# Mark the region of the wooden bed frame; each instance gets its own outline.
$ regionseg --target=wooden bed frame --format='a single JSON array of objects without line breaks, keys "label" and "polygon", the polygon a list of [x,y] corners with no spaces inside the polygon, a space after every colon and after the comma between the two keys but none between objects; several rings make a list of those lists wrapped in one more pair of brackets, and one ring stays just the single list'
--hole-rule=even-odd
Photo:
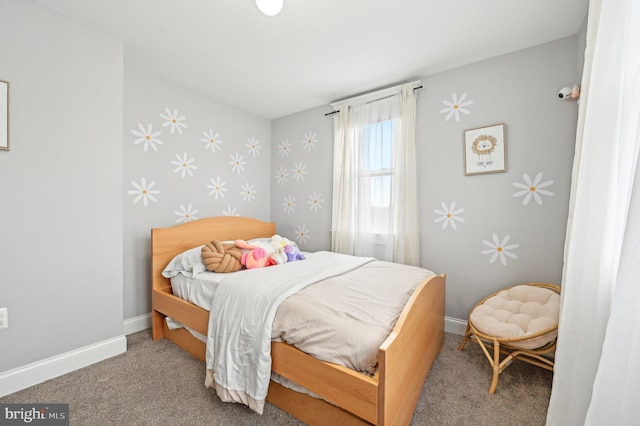
[{"label": "wooden bed frame", "polygon": [[[391,334],[380,347],[378,357],[379,368],[375,377],[370,377],[338,365],[318,360],[285,343],[272,343],[272,371],[320,395],[323,400],[291,390],[271,381],[267,400],[306,423],[312,425],[341,424],[409,425],[428,372],[444,341],[445,274],[432,277],[418,287],[408,302]],[[184,329],[168,330],[165,319],[166,315],[203,334],[207,334],[209,312],[173,295],[169,279],[164,278],[161,272],[175,255],[215,239],[222,240],[248,239],[273,236],[276,232],[276,224],[243,217],[213,217],[194,221],[168,228],[151,229],[152,257],[152,315],[153,339],[166,338],[201,360],[205,360],[205,344]]]}]

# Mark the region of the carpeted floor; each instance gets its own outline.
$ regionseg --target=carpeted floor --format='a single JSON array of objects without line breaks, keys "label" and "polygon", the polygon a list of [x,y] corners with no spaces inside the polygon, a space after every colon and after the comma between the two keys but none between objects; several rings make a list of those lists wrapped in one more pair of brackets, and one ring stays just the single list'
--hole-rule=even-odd
[{"label": "carpeted floor", "polygon": [[[204,364],[166,340],[152,341],[149,329],[128,336],[128,351],[121,355],[1,398],[0,403],[70,403],[70,424],[75,426],[120,425],[301,425],[299,421],[267,402],[264,414],[260,416],[242,405],[220,402],[214,391],[204,387]],[[444,346],[429,373],[412,420],[411,425],[427,425],[532,426],[545,424],[552,379],[552,372],[516,360],[501,374],[496,393],[492,395],[487,394],[491,378],[491,368],[477,345],[469,343],[462,352],[457,349],[462,336],[446,334]]]}]

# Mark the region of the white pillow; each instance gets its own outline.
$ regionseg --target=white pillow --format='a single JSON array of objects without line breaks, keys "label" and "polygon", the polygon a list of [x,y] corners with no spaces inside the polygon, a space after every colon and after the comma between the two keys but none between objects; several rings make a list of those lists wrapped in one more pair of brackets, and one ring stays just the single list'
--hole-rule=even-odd
[{"label": "white pillow", "polygon": [[[172,278],[180,273],[189,278],[194,278],[202,272],[207,271],[206,267],[202,261],[202,256],[201,252],[203,245],[187,250],[179,254],[172,259],[162,272],[162,275],[166,278]],[[269,242],[270,238],[257,238],[246,241],[250,244],[261,245]],[[228,240],[230,241],[221,241],[222,244],[234,244],[234,241]]]},{"label": "white pillow", "polygon": [[272,238],[257,238],[246,241],[250,244],[269,243],[270,243],[271,239]]},{"label": "white pillow", "polygon": [[172,278],[180,273],[190,278],[194,278],[200,273],[206,271],[206,267],[202,261],[201,251],[203,246],[199,246],[185,251],[179,254],[172,259],[162,272],[162,275],[166,278]]}]

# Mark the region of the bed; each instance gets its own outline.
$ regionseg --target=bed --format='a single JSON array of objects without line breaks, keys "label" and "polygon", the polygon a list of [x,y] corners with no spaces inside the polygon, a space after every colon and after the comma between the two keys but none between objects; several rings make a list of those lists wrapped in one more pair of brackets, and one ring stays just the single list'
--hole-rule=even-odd
[{"label": "bed", "polygon": [[[419,285],[409,299],[390,335],[378,349],[378,367],[374,376],[370,377],[342,366],[318,360],[286,343],[276,342],[271,343],[272,371],[280,376],[301,386],[320,397],[316,398],[304,393],[297,392],[272,381],[269,386],[267,401],[281,408],[307,424],[354,424],[405,425],[409,423],[428,372],[444,341],[444,317],[445,275],[435,275]],[[276,234],[276,224],[243,217],[213,217],[194,221],[168,228],[156,228],[151,231],[152,253],[152,317],[153,339],[166,338],[201,360],[205,359],[206,345],[187,330],[187,328],[206,336],[210,312],[173,295],[170,280],[162,275],[163,268],[178,254],[215,239],[222,240],[268,238]],[[168,329],[166,316],[183,324],[186,328]]]}]

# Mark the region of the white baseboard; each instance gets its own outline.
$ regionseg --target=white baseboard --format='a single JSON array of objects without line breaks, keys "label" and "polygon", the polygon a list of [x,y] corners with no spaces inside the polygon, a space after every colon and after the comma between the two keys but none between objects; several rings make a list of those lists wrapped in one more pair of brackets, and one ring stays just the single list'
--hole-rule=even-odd
[{"label": "white baseboard", "polygon": [[[124,320],[124,335],[107,340],[40,361],[17,368],[0,374],[0,397],[2,397],[53,378],[57,377],[120,354],[126,352],[127,348],[126,335],[147,329],[151,327],[151,313]],[[445,316],[445,332],[461,335],[465,333],[467,321]]]},{"label": "white baseboard", "polygon": [[151,319],[151,313],[148,313],[124,320],[124,334],[128,335],[144,330],[151,328],[152,324]]},{"label": "white baseboard", "polygon": [[[150,313],[131,318],[124,321],[124,332],[126,336],[133,333],[151,328],[151,313]],[[467,321],[445,316],[445,332],[462,335],[466,332]]]},{"label": "white baseboard", "polygon": [[455,318],[445,316],[445,332],[447,332],[459,335],[464,335],[466,330],[467,322],[466,320],[462,320]]},{"label": "white baseboard", "polygon": [[127,348],[126,336],[122,335],[110,339],[36,362],[8,371],[0,373],[0,397],[4,396],[68,373],[126,352]]}]

